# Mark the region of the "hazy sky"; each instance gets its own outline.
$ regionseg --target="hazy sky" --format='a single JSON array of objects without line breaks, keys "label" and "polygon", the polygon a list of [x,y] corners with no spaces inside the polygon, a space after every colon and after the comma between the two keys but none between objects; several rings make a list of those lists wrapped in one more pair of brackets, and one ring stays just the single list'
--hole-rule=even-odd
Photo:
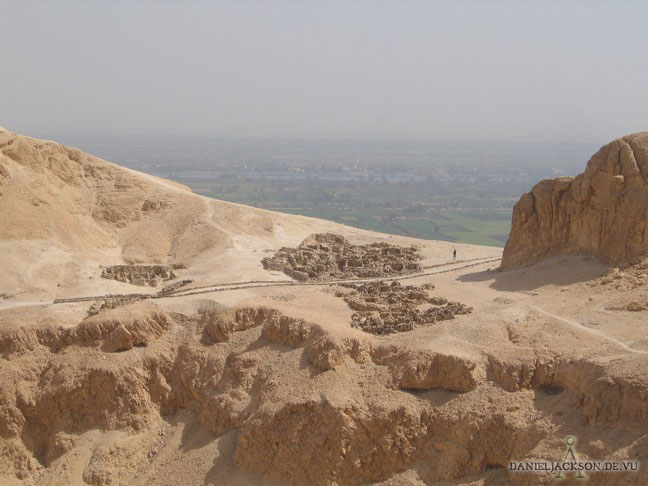
[{"label": "hazy sky", "polygon": [[164,1],[3,1],[0,16],[0,126],[33,135],[79,132],[119,134],[189,134],[222,137],[280,137],[503,140],[607,141],[630,132],[648,130],[648,2],[492,1],[234,1],[230,2]]}]

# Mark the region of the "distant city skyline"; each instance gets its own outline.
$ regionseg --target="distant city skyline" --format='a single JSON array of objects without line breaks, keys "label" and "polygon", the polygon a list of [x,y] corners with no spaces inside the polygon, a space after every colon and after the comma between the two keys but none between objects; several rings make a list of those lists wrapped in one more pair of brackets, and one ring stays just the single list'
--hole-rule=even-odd
[{"label": "distant city skyline", "polygon": [[648,33],[643,24],[648,15],[646,2],[475,2],[316,1],[170,2],[137,1],[93,2],[25,2],[5,1],[0,26],[0,126],[29,135],[54,137],[59,134],[140,135],[176,135],[220,138],[499,141],[572,141],[602,144],[628,133],[646,130],[648,67],[644,64]]}]

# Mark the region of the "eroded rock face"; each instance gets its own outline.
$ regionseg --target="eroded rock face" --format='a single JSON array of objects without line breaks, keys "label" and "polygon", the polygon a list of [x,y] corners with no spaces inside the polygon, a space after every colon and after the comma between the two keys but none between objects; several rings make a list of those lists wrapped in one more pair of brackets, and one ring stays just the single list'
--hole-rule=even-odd
[{"label": "eroded rock face", "polygon": [[[82,469],[76,471],[88,485],[134,484],[139,474],[151,464],[158,448],[174,447],[172,440],[164,446],[163,430],[174,415],[194,414],[201,426],[219,437],[235,430],[231,459],[236,468],[286,485],[359,485],[391,478],[414,467],[424,483],[466,484],[475,474],[492,474],[493,484],[530,484],[538,478],[506,474],[505,467],[510,460],[536,456],[540,442],[563,432],[567,411],[594,429],[602,423],[600,452],[626,433],[626,443],[637,440],[627,429],[644,435],[648,414],[644,380],[640,377],[611,377],[604,366],[587,361],[553,357],[513,360],[492,356],[485,360],[424,349],[409,349],[369,335],[341,336],[329,333],[325,327],[266,307],[221,308],[211,305],[195,316],[169,315],[145,302],[123,309],[112,310],[103,317],[90,318],[69,329],[32,325],[18,333],[0,329],[1,354],[4,367],[0,382],[0,471],[35,482],[68,459],[74,464],[87,433],[123,431],[129,435],[126,446],[111,442],[110,435],[93,449]],[[105,358],[111,351],[124,351],[119,361]],[[345,386],[357,387],[360,392],[347,396]],[[632,484],[645,484],[645,473],[637,478]],[[140,350],[131,348],[144,340],[148,345]],[[630,451],[645,458],[642,448]],[[31,359],[29,368],[16,366]]]},{"label": "eroded rock face", "polygon": [[262,262],[265,269],[281,271],[298,281],[378,277],[413,273],[421,270],[421,266],[418,262],[421,258],[416,247],[404,247],[382,243],[374,243],[367,245],[353,245],[340,235],[329,233],[311,235],[296,248],[282,248],[272,257],[264,258]]},{"label": "eroded rock face", "polygon": [[648,131],[620,138],[603,147],[589,160],[585,172],[574,178],[566,177],[542,181],[533,188],[531,192],[524,194],[514,208],[511,232],[504,251],[501,267],[507,268],[534,263],[547,257],[569,253],[595,256],[605,263],[628,263],[648,253]]},{"label": "eroded rock face", "polygon": [[75,327],[63,328],[51,325],[4,330],[0,333],[0,358],[9,359],[36,351],[40,349],[46,349],[50,352],[57,353],[71,346],[98,347],[105,352],[115,352],[128,350],[135,346],[146,346],[166,333],[172,324],[172,317],[167,313],[160,310],[151,311],[145,306],[142,311],[135,306],[126,311],[119,309],[107,311],[104,315],[88,317]]}]

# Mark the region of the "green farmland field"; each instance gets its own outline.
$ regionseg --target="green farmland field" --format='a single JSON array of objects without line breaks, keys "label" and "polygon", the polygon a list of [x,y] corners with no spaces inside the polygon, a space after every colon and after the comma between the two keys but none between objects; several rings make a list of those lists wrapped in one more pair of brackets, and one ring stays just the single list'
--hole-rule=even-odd
[{"label": "green farmland field", "polygon": [[512,204],[512,200],[501,197],[481,198],[470,193],[447,195],[432,194],[422,183],[405,187],[394,184],[337,184],[325,181],[310,183],[285,181],[227,180],[221,179],[185,178],[175,175],[174,179],[191,187],[194,192],[219,199],[277,211],[326,219],[363,229],[421,238],[491,246],[503,246],[510,230],[512,209],[499,209]]},{"label": "green farmland field", "polygon": [[444,210],[414,215],[405,215],[392,218],[378,214],[364,211],[322,210],[298,210],[290,209],[283,212],[327,219],[359,228],[426,239],[440,240],[481,245],[502,247],[506,241],[510,228],[511,210],[485,210],[481,211],[457,210]]}]

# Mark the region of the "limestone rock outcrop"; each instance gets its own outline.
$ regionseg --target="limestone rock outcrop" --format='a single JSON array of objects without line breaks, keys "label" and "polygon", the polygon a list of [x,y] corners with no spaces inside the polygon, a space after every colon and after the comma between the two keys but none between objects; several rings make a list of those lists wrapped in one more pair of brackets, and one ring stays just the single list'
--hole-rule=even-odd
[{"label": "limestone rock outcrop", "polygon": [[604,146],[589,160],[585,172],[574,178],[568,177],[541,181],[530,192],[523,195],[513,210],[512,229],[504,251],[501,267],[504,269],[537,262],[545,258],[562,254],[580,254],[594,256],[604,263],[623,264],[635,260],[648,253],[648,132],[642,132],[618,139]]}]

